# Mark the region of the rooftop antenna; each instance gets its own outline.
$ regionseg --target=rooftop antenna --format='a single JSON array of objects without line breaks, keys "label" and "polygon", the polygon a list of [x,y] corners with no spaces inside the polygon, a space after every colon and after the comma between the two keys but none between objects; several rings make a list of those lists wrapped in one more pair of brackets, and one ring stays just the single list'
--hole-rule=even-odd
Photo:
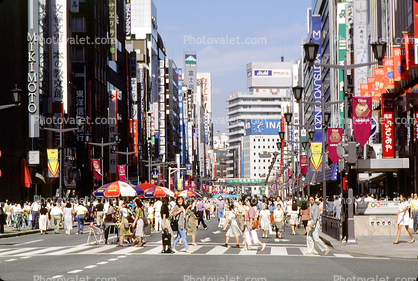
[{"label": "rooftop antenna", "polygon": [[284,48],[282,45],[282,51],[281,62],[284,62]]}]

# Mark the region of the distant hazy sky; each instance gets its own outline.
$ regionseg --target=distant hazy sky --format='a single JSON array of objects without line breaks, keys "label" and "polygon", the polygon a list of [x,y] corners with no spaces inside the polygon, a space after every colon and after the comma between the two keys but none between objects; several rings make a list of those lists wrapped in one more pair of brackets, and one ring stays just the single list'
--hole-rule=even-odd
[{"label": "distant hazy sky", "polygon": [[[168,58],[173,58],[178,67],[182,67],[182,59],[183,51],[197,51],[197,72],[210,72],[212,76],[212,107],[214,123],[214,132],[218,131],[226,132],[226,100],[233,91],[247,92],[246,83],[246,64],[253,61],[280,61],[280,56],[284,56],[286,61],[294,61],[301,57],[301,40],[306,37],[306,11],[311,5],[311,0],[200,0],[154,0],[157,10],[158,29],[163,39]],[[230,38],[238,39],[241,44],[224,43]],[[243,44],[247,37],[250,44]],[[251,39],[258,44],[251,44]]]}]

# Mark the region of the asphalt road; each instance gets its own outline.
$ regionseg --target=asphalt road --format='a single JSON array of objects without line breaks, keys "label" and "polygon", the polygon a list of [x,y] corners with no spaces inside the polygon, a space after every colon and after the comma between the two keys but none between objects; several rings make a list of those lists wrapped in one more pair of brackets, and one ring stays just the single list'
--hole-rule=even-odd
[{"label": "asphalt road", "polygon": [[0,239],[0,277],[4,280],[74,280],[78,281],[93,280],[164,280],[207,281],[212,280],[239,281],[296,280],[373,281],[393,280],[398,281],[415,281],[418,274],[418,262],[411,260],[378,258],[350,255],[331,250],[328,256],[320,254],[313,256],[305,256],[306,246],[306,238],[299,229],[297,236],[290,235],[290,229],[287,228],[282,241],[275,240],[273,235],[263,241],[268,242],[265,251],[226,248],[219,246],[225,242],[225,232],[218,228],[216,222],[212,219],[207,230],[199,229],[196,241],[199,246],[191,246],[193,253],[187,254],[182,246],[177,246],[178,254],[161,254],[161,233],[153,233],[147,240],[147,244],[142,248],[128,246],[115,248],[116,244],[102,245],[87,245],[87,234],[66,236],[62,232],[58,236],[51,232],[47,235],[36,234],[17,237]]}]

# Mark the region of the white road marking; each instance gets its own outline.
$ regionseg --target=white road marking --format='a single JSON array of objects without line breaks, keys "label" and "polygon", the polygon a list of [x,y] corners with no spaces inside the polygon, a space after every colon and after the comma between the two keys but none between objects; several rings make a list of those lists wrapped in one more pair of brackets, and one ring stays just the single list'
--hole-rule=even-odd
[{"label": "white road marking", "polygon": [[35,240],[26,242],[13,245],[13,246],[17,246],[29,244],[38,242],[45,241],[42,239],[37,239],[39,240]]},{"label": "white road marking", "polygon": [[117,258],[112,258],[107,261],[117,261],[119,259]]},{"label": "white road marking", "polygon": [[202,243],[205,243],[211,241],[211,238],[207,237],[203,239],[200,239]]},{"label": "white road marking", "polygon": [[342,254],[334,253],[332,254],[336,257],[345,258],[351,258],[354,257],[348,254]]},{"label": "white road marking", "polygon": [[123,247],[122,249],[114,252],[109,253],[109,254],[116,255],[125,255],[138,250],[138,248],[136,247]]},{"label": "white road marking", "polygon": [[113,245],[104,245],[102,246],[96,246],[89,250],[82,252],[76,253],[79,254],[96,254],[110,249],[114,249],[116,247]]},{"label": "white road marking", "polygon": [[215,231],[214,230],[213,234],[218,234],[222,232],[219,230]]},{"label": "white road marking", "polygon": [[55,279],[63,277],[63,275],[55,275],[57,276],[53,276],[52,279]]},{"label": "white road marking", "polygon": [[257,254],[257,250],[241,250],[239,254],[240,255],[255,255]]},{"label": "white road marking", "polygon": [[156,247],[142,253],[143,254],[151,254],[149,255],[157,254],[161,253],[162,249],[163,249],[162,246],[157,246],[159,247]]},{"label": "white road marking", "polygon": [[32,256],[44,253],[48,251],[53,251],[51,252],[61,249],[65,247],[61,246],[59,247],[51,247],[28,252],[22,253],[17,254],[16,256]]},{"label": "white road marking", "polygon": [[274,255],[287,256],[288,254],[287,249],[284,247],[271,247],[271,253],[269,254]]},{"label": "white road marking", "polygon": [[[307,255],[305,254],[308,253],[308,248],[306,247],[299,247],[299,248],[303,255]],[[319,255],[317,251],[315,250],[314,249],[314,254],[317,255]]]},{"label": "white road marking", "polygon": [[88,268],[89,269],[97,267],[97,265],[90,265],[83,268]]},{"label": "white road marking", "polygon": [[44,254],[47,255],[61,255],[66,254],[77,251],[82,250],[87,250],[92,248],[92,246],[78,245],[79,246],[71,247],[69,248],[64,250],[48,253]]},{"label": "white road marking", "polygon": [[210,255],[217,255],[225,253],[228,249],[228,247],[219,246],[215,246],[215,247],[205,254]]},{"label": "white road marking", "polygon": [[107,261],[103,261],[96,264],[100,265],[103,265],[109,263]]},{"label": "white road marking", "polygon": [[274,238],[275,242],[289,242],[290,240],[289,239],[285,239],[275,238],[275,240]]},{"label": "white road marking", "polygon": [[22,248],[13,250],[6,252],[4,252],[0,253],[0,256],[4,256],[13,255],[21,252],[35,250],[40,248],[36,248],[30,247],[32,248]]},{"label": "white road marking", "polygon": [[67,272],[68,274],[72,274],[81,272],[84,270],[75,270]]},{"label": "white road marking", "polygon": [[9,260],[5,260],[5,262],[15,261],[17,259],[7,259]]}]

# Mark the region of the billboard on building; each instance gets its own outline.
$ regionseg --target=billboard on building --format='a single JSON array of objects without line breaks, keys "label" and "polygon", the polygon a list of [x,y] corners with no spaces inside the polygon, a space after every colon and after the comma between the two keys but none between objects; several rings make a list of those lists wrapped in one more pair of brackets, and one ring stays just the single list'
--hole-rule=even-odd
[{"label": "billboard on building", "polygon": [[281,130],[281,120],[279,119],[272,120],[258,119],[254,119],[250,120],[245,121],[245,134],[248,135],[267,135],[272,134],[270,135],[278,134]]}]

